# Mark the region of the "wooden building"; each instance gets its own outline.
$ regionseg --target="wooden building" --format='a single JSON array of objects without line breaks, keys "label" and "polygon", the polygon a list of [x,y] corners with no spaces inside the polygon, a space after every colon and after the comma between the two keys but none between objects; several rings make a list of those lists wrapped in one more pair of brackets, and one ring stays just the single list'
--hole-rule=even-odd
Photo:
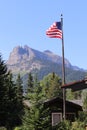
[{"label": "wooden building", "polygon": [[[51,115],[52,125],[53,126],[57,124],[61,121],[62,121],[63,117],[63,99],[62,99],[58,97],[50,99],[46,101],[45,102],[45,106],[49,107],[51,111]],[[83,111],[82,108],[83,107],[79,105],[69,101],[66,101],[66,119],[72,121],[74,121],[77,116],[78,119],[78,113],[79,111]]]}]

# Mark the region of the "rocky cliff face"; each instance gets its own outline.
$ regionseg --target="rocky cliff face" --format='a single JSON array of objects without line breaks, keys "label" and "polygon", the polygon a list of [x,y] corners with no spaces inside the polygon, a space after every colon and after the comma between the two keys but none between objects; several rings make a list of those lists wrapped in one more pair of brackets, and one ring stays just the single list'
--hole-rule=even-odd
[{"label": "rocky cliff face", "polygon": [[8,65],[13,65],[19,63],[23,61],[30,61],[34,56],[34,54],[32,50],[30,50],[32,49],[27,46],[21,47],[22,46],[17,46],[17,48],[16,46],[10,54],[9,58],[7,62]]},{"label": "rocky cliff face", "polygon": [[[20,71],[30,71],[34,69],[41,69],[41,68],[43,65],[44,64],[40,61],[49,62],[47,61],[53,62],[58,64],[62,64],[62,57],[59,56],[55,54],[48,50],[47,50],[43,52],[41,52],[37,50],[35,50],[27,46],[21,47],[22,46],[18,46],[14,48],[10,54],[9,58],[7,62],[8,69],[12,70],[13,72]],[[66,67],[70,67],[69,68],[73,66],[70,64],[70,62],[66,59],[65,58],[65,63]]]}]

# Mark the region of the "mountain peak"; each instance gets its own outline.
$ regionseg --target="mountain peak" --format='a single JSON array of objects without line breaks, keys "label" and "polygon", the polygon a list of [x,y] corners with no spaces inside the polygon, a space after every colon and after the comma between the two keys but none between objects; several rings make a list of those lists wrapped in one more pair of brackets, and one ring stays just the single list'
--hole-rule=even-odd
[{"label": "mountain peak", "polygon": [[23,60],[29,60],[34,57],[34,53],[33,53],[32,49],[25,45],[24,47],[20,46],[18,46],[14,48],[13,47],[12,53],[11,51],[8,61],[7,59],[7,64],[13,65],[18,63],[22,61]]},{"label": "mountain peak", "polygon": [[[20,68],[18,68],[19,72],[20,70],[35,69],[40,69],[43,65],[42,61],[43,62],[47,62],[59,64],[61,65],[62,63],[62,57],[57,55],[58,54],[55,54],[52,52],[48,50],[46,50],[43,52],[41,52],[37,50],[35,50],[31,48],[26,45],[24,47],[20,46],[16,46],[18,47],[13,48],[12,52],[11,52],[8,60],[7,63],[9,69],[13,70],[13,68],[16,68],[15,70],[17,70],[17,66]],[[71,67],[71,66],[70,62],[66,59],[65,58],[65,63],[66,67]]]}]

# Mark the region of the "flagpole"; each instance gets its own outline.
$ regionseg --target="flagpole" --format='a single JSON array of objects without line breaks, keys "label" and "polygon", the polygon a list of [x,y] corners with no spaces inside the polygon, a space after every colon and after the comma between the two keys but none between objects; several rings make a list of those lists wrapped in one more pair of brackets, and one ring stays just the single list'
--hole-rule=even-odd
[{"label": "flagpole", "polygon": [[[65,68],[64,55],[64,43],[63,30],[63,18],[61,13],[61,23],[62,27],[61,25],[62,29],[62,85],[66,84],[65,83]],[[66,107],[65,109],[66,106],[65,104],[66,102],[66,95],[65,88],[63,88],[63,118],[65,121],[65,116],[66,112],[65,114]]]}]

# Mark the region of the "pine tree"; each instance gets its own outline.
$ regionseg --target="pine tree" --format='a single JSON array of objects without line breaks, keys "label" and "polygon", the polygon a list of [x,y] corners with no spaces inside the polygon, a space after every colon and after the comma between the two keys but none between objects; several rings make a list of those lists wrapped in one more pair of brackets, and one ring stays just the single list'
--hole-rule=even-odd
[{"label": "pine tree", "polygon": [[50,127],[50,116],[49,112],[50,114],[49,108],[44,108],[44,104],[43,99],[44,99],[44,95],[42,91],[42,87],[41,87],[39,82],[38,81],[36,77],[33,85],[33,93],[29,95],[31,95],[29,102],[30,100],[31,106],[30,108],[26,108],[25,113],[25,115],[23,119],[23,129],[25,130],[29,130],[27,129],[32,130],[42,130],[49,129]]},{"label": "pine tree", "polygon": [[23,117],[21,116],[23,112],[23,95],[21,81],[20,76],[19,74],[16,82],[16,85],[13,81],[13,77],[11,73],[9,71],[9,73],[6,80],[7,89],[6,93],[6,97],[7,103],[5,108],[6,108],[5,110],[6,114],[5,112],[6,120],[5,118],[6,122],[5,125],[7,129],[8,130],[13,130],[15,126],[21,125],[22,121],[21,118]]},{"label": "pine tree", "polygon": [[54,73],[51,73],[44,77],[42,81],[41,80],[41,85],[43,88],[43,90],[45,94],[46,99],[52,98],[53,97],[57,97],[55,96],[60,97],[62,97],[62,91],[61,86],[62,82],[60,77],[58,76],[53,72]]},{"label": "pine tree", "polygon": [[16,95],[16,88],[15,84],[13,80],[13,77],[11,73],[12,72],[8,72],[7,67],[3,60],[2,59],[1,55],[0,57],[0,126],[4,126],[8,129],[6,130],[13,130],[14,127],[19,124],[19,112],[18,97]]},{"label": "pine tree", "polygon": [[7,101],[6,96],[7,98],[7,94],[6,91],[7,93],[6,79],[8,75],[7,70],[7,68],[3,60],[2,59],[1,54],[0,56],[0,126],[4,125],[2,126],[4,126],[6,122],[5,117],[6,119],[6,113],[5,108],[6,110]]},{"label": "pine tree", "polygon": [[20,76],[20,75],[19,73],[16,81],[16,91],[17,105],[16,106],[19,119],[20,122],[18,123],[22,123],[21,120],[22,116],[24,112],[23,99],[23,84],[22,80]]},{"label": "pine tree", "polygon": [[0,126],[4,126],[8,129],[6,130],[13,130],[13,128],[16,124],[16,122],[15,122],[17,118],[16,119],[17,115],[15,117],[15,114],[16,106],[15,108],[16,100],[15,86],[12,80],[12,75],[11,73],[7,71],[7,68],[4,62],[0,56]]},{"label": "pine tree", "polygon": [[31,73],[31,71],[28,76],[28,87],[32,88],[33,86],[33,77]]},{"label": "pine tree", "polygon": [[62,98],[62,94],[61,83],[62,83],[60,77],[59,77],[53,72],[51,75],[49,86],[48,91],[48,96],[49,98],[57,96]]},{"label": "pine tree", "polygon": [[6,109],[5,110],[6,114],[5,112],[6,120],[5,118],[6,122],[5,125],[7,129],[8,130],[13,130],[13,128],[17,125],[18,117],[17,108],[16,107],[17,103],[16,92],[15,85],[13,81],[13,77],[11,73],[9,72],[8,76],[7,77],[6,82],[7,88],[6,93],[5,97],[6,95],[6,108],[5,106]]},{"label": "pine tree", "polygon": [[30,93],[28,92],[33,92],[33,85],[34,81],[33,83],[33,77],[31,73],[29,73],[28,77],[28,81],[27,85],[28,87],[27,92]]},{"label": "pine tree", "polygon": [[31,73],[30,72],[28,76],[27,87],[27,92],[26,99],[30,100],[28,99],[30,99],[34,89],[34,82],[33,77]]},{"label": "pine tree", "polygon": [[19,73],[16,81],[16,90],[17,94],[16,92],[18,100],[21,102],[23,101],[23,83],[21,79],[20,75]]}]

